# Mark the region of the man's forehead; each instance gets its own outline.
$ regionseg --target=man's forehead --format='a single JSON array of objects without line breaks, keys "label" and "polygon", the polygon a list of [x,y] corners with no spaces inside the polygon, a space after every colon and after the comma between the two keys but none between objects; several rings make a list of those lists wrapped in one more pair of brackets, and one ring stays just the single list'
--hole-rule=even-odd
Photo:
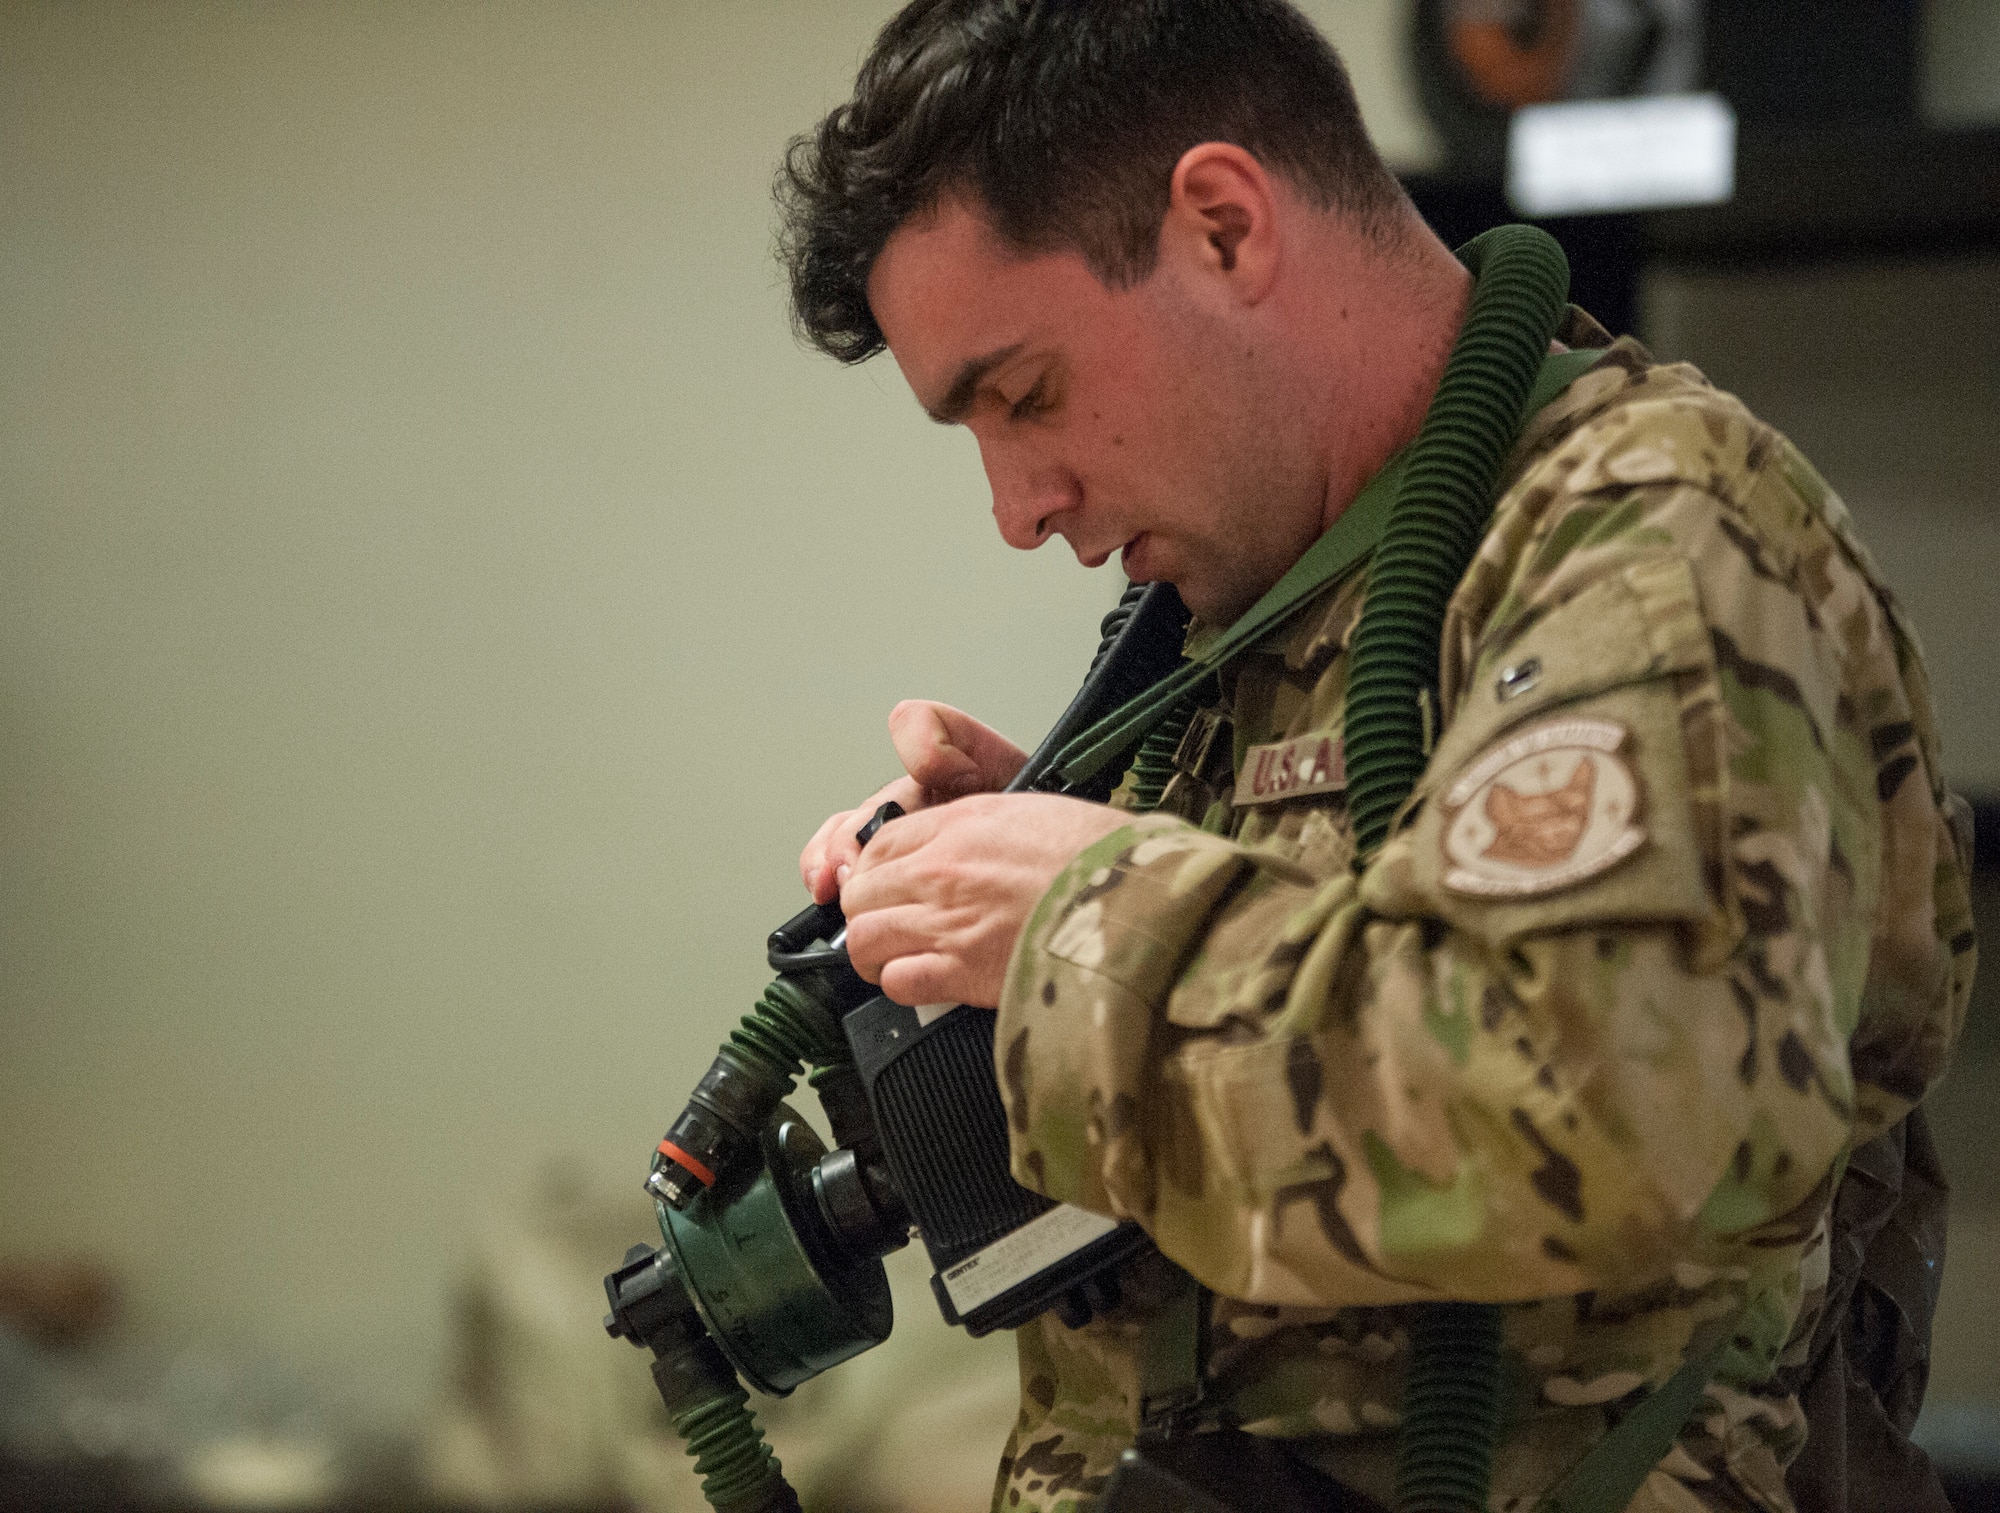
[{"label": "man's forehead", "polygon": [[996,230],[982,207],[962,195],[946,194],[910,214],[892,231],[875,261],[868,280],[871,300],[884,276],[899,282],[914,270],[918,271],[945,263],[996,268],[1017,257]]},{"label": "man's forehead", "polygon": [[889,237],[870,271],[867,287],[872,313],[892,343],[922,331],[942,334],[947,328],[970,323],[979,313],[977,295],[991,291],[1014,260],[982,214],[950,199],[910,217]]},{"label": "man's forehead", "polygon": [[891,351],[919,399],[934,416],[944,419],[961,381],[978,377],[1061,327],[1056,313],[1075,299],[1082,285],[1096,283],[1078,255],[1064,252],[1023,254],[1005,244],[982,213],[959,200],[948,200],[900,225],[877,258],[867,283],[871,309]]}]

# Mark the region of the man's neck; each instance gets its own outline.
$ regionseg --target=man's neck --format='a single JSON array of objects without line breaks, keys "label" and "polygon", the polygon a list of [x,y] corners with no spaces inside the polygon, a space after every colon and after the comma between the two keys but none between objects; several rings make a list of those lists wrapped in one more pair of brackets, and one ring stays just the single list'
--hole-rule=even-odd
[{"label": "man's neck", "polygon": [[1326,494],[1321,530],[1328,528],[1391,457],[1415,438],[1437,389],[1470,302],[1472,276],[1428,227],[1417,220],[1391,247],[1383,248],[1351,232],[1328,242],[1323,270],[1301,298],[1307,314],[1302,331],[1317,347],[1307,359],[1326,376]]}]

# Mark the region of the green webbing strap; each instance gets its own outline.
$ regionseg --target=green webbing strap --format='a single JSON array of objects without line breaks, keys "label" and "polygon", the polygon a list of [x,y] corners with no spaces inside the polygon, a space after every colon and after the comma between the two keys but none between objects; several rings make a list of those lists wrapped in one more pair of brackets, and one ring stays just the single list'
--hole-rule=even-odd
[{"label": "green webbing strap", "polygon": [[[1333,524],[1256,604],[1193,659],[1077,736],[1058,756],[1054,765],[1070,783],[1083,782],[1138,745],[1175,704],[1213,670],[1268,633],[1303,601],[1353,568],[1379,544],[1408,465],[1408,448],[1392,457]],[[1523,409],[1531,418],[1603,355],[1599,349],[1580,349],[1547,357]]]},{"label": "green webbing strap", "polygon": [[1671,1378],[1645,1398],[1590,1450],[1539,1504],[1535,1513],[1622,1513],[1647,1477],[1669,1451],[1725,1354],[1741,1318],[1734,1315],[1705,1349],[1689,1356]]},{"label": "green webbing strap", "polygon": [[1406,453],[1400,453],[1379,472],[1333,524],[1255,605],[1218,637],[1206,651],[1081,733],[1057,758],[1055,766],[1071,783],[1087,780],[1114,759],[1137,745],[1174,704],[1214,669],[1273,628],[1290,611],[1319,588],[1348,571],[1372,551],[1381,538],[1405,464]]},{"label": "green webbing strap", "polygon": [[1171,1297],[1147,1318],[1138,1341],[1137,1382],[1139,1393],[1138,1440],[1143,1443],[1157,1443],[1191,1430],[1202,1398],[1202,1343],[1208,1320],[1210,1295],[1192,1276],[1175,1266],[1175,1289]]}]

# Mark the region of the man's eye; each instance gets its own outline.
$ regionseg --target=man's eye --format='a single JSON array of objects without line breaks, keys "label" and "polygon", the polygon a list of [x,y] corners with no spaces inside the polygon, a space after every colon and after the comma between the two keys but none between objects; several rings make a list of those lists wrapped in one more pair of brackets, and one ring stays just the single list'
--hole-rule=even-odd
[{"label": "man's eye", "polygon": [[1046,409],[1046,380],[1039,380],[1020,399],[1014,402],[1010,408],[1010,417],[1014,419],[1026,419]]}]

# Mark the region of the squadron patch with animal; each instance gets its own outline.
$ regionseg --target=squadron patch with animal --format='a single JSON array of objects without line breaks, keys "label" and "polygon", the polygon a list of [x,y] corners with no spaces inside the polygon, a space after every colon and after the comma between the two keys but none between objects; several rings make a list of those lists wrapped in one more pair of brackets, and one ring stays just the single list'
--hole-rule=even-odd
[{"label": "squadron patch with animal", "polygon": [[1629,734],[1622,725],[1602,720],[1574,718],[1548,721],[1522,731],[1479,756],[1443,798],[1446,817],[1440,841],[1446,865],[1443,885],[1452,892],[1483,897],[1521,897],[1556,891],[1608,870],[1638,849],[1647,836],[1639,821],[1642,795],[1636,774],[1621,752]]}]

